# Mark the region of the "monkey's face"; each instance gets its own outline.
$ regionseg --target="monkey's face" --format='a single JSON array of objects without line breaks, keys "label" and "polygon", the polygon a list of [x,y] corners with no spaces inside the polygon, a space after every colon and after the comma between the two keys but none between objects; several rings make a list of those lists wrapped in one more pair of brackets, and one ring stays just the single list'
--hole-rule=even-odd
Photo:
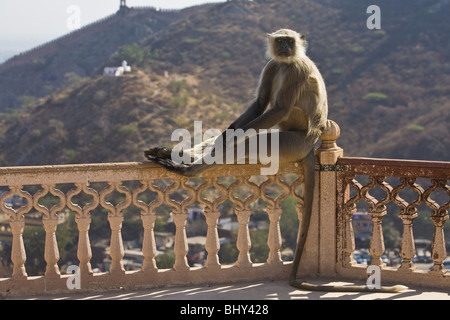
[{"label": "monkey's face", "polygon": [[291,37],[276,37],[274,41],[274,47],[276,55],[276,56],[281,57],[289,57],[293,55],[295,55],[295,50],[296,46],[295,43],[295,39]]},{"label": "monkey's face", "polygon": [[305,36],[301,36],[296,32],[292,30],[288,29],[281,29],[273,33],[268,35],[268,55],[272,58],[280,62],[285,63],[292,63],[305,54],[306,50],[306,40]]}]

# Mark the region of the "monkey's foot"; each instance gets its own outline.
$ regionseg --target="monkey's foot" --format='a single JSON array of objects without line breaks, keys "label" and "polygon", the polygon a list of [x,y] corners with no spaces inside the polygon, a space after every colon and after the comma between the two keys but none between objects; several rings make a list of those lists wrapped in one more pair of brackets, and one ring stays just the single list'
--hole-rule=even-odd
[{"label": "monkey's foot", "polygon": [[156,148],[152,148],[146,151],[144,151],[144,154],[147,159],[153,161],[156,159],[154,158],[170,159],[172,150],[162,147],[154,147]]}]

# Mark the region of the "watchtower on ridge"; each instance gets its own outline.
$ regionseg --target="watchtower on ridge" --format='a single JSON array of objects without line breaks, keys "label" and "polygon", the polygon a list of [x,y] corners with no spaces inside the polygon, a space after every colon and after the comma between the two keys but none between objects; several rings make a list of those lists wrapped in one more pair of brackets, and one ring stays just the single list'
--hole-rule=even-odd
[{"label": "watchtower on ridge", "polygon": [[122,7],[126,7],[126,0],[121,0],[120,3],[121,3],[120,5],[121,9]]}]

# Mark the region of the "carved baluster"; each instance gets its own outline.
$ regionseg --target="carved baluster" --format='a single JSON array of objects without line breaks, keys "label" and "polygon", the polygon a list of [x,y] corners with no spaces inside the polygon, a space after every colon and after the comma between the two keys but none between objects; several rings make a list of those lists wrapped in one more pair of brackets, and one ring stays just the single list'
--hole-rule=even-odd
[{"label": "carved baluster", "polygon": [[[346,185],[345,190],[345,202],[343,207],[344,209],[344,230],[343,253],[343,267],[350,267],[356,264],[353,258],[353,253],[355,249],[355,240],[353,227],[352,220],[353,215],[356,211],[356,204],[361,198],[361,193],[362,185],[355,179],[355,175],[345,178]],[[350,187],[354,188],[356,192],[355,196],[350,198]]]},{"label": "carved baluster", "polygon": [[76,221],[79,231],[79,235],[77,255],[80,262],[80,270],[81,276],[86,275],[92,275],[93,273],[91,266],[90,261],[92,257],[92,253],[90,241],[89,236],[89,232],[91,221],[91,211],[98,207],[99,203],[99,196],[98,192],[94,189],[88,187],[88,185],[83,184],[82,187],[84,193],[92,197],[92,202],[88,203],[83,207],[81,216],[76,217]]},{"label": "carved baluster", "polygon": [[[127,188],[123,187],[120,182],[108,182],[109,186],[103,189],[100,193],[100,203],[104,208],[109,210],[108,217],[111,230],[110,253],[112,261],[110,271],[110,275],[121,275],[125,273],[122,260],[124,255],[124,251],[121,231],[123,219],[122,211],[131,204],[131,197]],[[105,200],[106,196],[114,191],[115,190],[126,195],[126,199],[115,206]]]},{"label": "carved baluster", "polygon": [[[255,201],[259,196],[259,188],[254,184],[249,182],[248,179],[251,177],[237,177],[237,181],[230,186],[228,198],[236,204],[235,213],[236,213],[239,225],[237,241],[237,247],[239,251],[239,255],[236,264],[239,267],[251,267],[252,264],[249,251],[251,247],[251,240],[248,225],[252,211],[249,206],[251,202]],[[250,196],[243,201],[241,201],[232,195],[233,191],[242,185],[244,179],[246,185],[251,187],[255,191],[252,196]]]},{"label": "carved baluster", "polygon": [[24,220],[20,221],[21,220],[10,221],[10,224],[13,236],[12,245],[11,259],[14,265],[13,270],[12,279],[18,280],[27,279],[27,274],[24,265],[26,261],[26,254],[24,246],[23,237],[24,226],[25,224]]},{"label": "carved baluster", "polygon": [[[202,184],[197,190],[197,200],[201,203],[205,205],[204,213],[208,227],[207,232],[205,248],[208,254],[207,259],[205,263],[205,267],[209,269],[217,268],[221,268],[219,260],[218,253],[220,249],[220,245],[217,227],[219,216],[220,218],[220,211],[218,207],[219,204],[226,200],[227,195],[227,191],[225,187],[217,183],[217,181],[210,178],[206,179],[206,183]],[[209,201],[201,196],[202,192],[211,186],[212,184],[221,191],[221,196],[213,201]]]},{"label": "carved baluster", "polygon": [[382,224],[382,218],[386,215],[387,211],[373,211],[369,210],[369,215],[371,216],[373,225],[372,229],[372,233],[370,243],[370,247],[369,252],[372,258],[371,265],[385,266],[381,258],[385,251],[384,239],[383,236],[381,222]]},{"label": "carved baluster", "polygon": [[[187,179],[183,177],[181,183],[179,179],[173,178],[175,180],[174,183],[165,190],[165,202],[174,208],[172,212],[176,228],[175,240],[174,249],[176,257],[175,263],[173,267],[175,271],[185,271],[189,270],[189,266],[187,260],[188,246],[186,232],[186,225],[188,217],[188,213],[186,207],[194,201],[195,201],[195,190],[188,186],[186,184]],[[170,191],[177,189],[180,185],[182,182],[182,186],[189,192],[190,196],[179,203],[170,199]]]},{"label": "carved baluster", "polygon": [[59,270],[55,269],[56,264],[59,259],[59,254],[55,236],[57,220],[55,224],[50,217],[49,211],[46,207],[39,204],[38,201],[43,197],[48,194],[50,186],[42,185],[42,189],[37,192],[34,196],[33,200],[33,204],[35,209],[43,214],[43,220],[44,228],[46,232],[45,249],[44,256],[47,263],[46,271],[45,273],[46,277],[55,277],[60,276]]},{"label": "carved baluster", "polygon": [[282,243],[281,233],[279,224],[282,212],[281,201],[285,200],[289,195],[290,190],[287,184],[280,180],[280,176],[276,177],[277,184],[282,187],[284,192],[280,195],[274,200],[267,196],[266,197],[265,191],[268,186],[272,185],[274,181],[274,177],[270,176],[260,187],[261,191],[261,198],[268,203],[267,208],[267,212],[269,216],[270,224],[269,228],[268,243],[269,249],[270,249],[268,258],[267,263],[271,265],[280,265],[283,263],[281,257],[281,253],[280,251]]},{"label": "carved baluster", "polygon": [[188,246],[186,232],[186,226],[188,214],[182,211],[174,210],[173,212],[173,216],[176,228],[174,250],[176,257],[175,263],[173,269],[177,271],[185,271],[189,270],[189,266],[187,260]]},{"label": "carved baluster", "polygon": [[239,251],[238,259],[236,263],[237,267],[251,267],[252,264],[249,251],[251,247],[251,240],[248,225],[252,211],[250,210],[244,210],[238,207],[236,209],[236,213],[238,220],[239,225],[237,241],[237,248]]},{"label": "carved baluster", "polygon": [[175,190],[179,188],[180,184],[179,179],[173,179],[173,184],[167,187],[164,191],[164,197],[165,203],[173,207],[172,214],[176,228],[175,237],[174,250],[176,258],[174,266],[173,265],[174,270],[185,270],[189,268],[187,261],[186,255],[188,251],[187,239],[186,234],[185,228],[188,216],[188,213],[182,214],[181,206],[177,202],[170,199],[170,193]]},{"label": "carved baluster", "polygon": [[433,221],[435,228],[433,238],[432,251],[431,255],[434,262],[433,269],[429,272],[440,274],[448,273],[444,266],[443,262],[447,255],[445,243],[445,239],[443,227],[448,217],[447,209],[450,207],[450,200],[446,205],[441,206],[436,202],[430,198],[431,193],[435,191],[436,189],[441,188],[450,195],[450,188],[446,184],[447,180],[431,179],[432,187],[426,190],[423,195],[424,201],[432,210],[431,220]]},{"label": "carved baluster", "polygon": [[[370,204],[369,213],[372,219],[372,232],[369,252],[372,258],[371,265],[377,265],[381,267],[385,266],[381,258],[385,251],[385,247],[382,229],[382,219],[387,213],[385,204],[389,202],[391,198],[392,188],[388,184],[384,182],[385,177],[379,176],[370,176],[371,183],[365,186],[361,189],[361,193],[365,201]],[[368,194],[368,191],[374,187],[376,185],[386,192],[387,197],[379,201]]]},{"label": "carved baluster", "polygon": [[[9,186],[10,191],[3,193],[0,197],[0,207],[2,211],[10,216],[10,224],[13,236],[12,244],[11,257],[13,264],[13,271],[12,278],[15,280],[27,280],[27,274],[25,269],[26,255],[23,239],[23,232],[25,224],[24,213],[27,213],[33,206],[33,200],[31,195],[27,192],[21,190],[23,186]],[[27,200],[27,204],[23,207],[19,208],[15,210],[6,206],[5,200],[14,196],[16,193]]]},{"label": "carved baluster", "polygon": [[55,205],[50,209],[49,214],[49,218],[47,222],[44,215],[44,225],[46,232],[46,247],[45,258],[47,263],[47,267],[45,275],[47,277],[51,277],[60,278],[60,272],[57,263],[59,260],[59,252],[57,244],[56,234],[55,234],[58,223],[58,218],[57,214],[62,211],[66,204],[65,194],[61,191],[55,188],[55,186],[50,186],[50,193],[54,196],[59,197],[59,203]]},{"label": "carved baluster", "polygon": [[357,263],[353,258],[353,253],[355,250],[355,240],[353,227],[352,222],[352,216],[356,211],[356,207],[353,209],[348,208],[345,212],[345,236],[343,244],[344,245],[343,250],[343,267],[350,267]]},{"label": "carved baluster", "polygon": [[58,220],[52,219],[46,219],[48,220],[43,220],[43,222],[46,234],[45,247],[45,251],[44,256],[47,264],[46,268],[45,277],[48,278],[60,278],[60,272],[57,263],[60,257],[55,233],[58,225]]},{"label": "carved baluster", "polygon": [[267,261],[268,264],[273,265],[282,265],[281,253],[280,251],[282,243],[281,233],[279,224],[282,212],[282,208],[266,208],[269,216],[270,224],[268,237],[269,255]]},{"label": "carved baluster", "polygon": [[248,225],[246,225],[244,220],[247,219],[248,220],[250,216],[251,212],[248,214],[248,219],[244,215],[243,210],[243,203],[237,198],[232,195],[235,189],[239,188],[243,183],[243,177],[236,177],[236,181],[228,187],[228,197],[235,205],[235,213],[237,216],[239,225],[237,241],[236,245],[239,251],[238,262],[237,260],[236,265],[240,266],[247,265],[251,265],[251,259],[250,261],[249,251],[251,247],[250,235],[249,234]]},{"label": "carved baluster", "polygon": [[[162,204],[164,200],[164,195],[162,191],[153,186],[153,180],[149,181],[141,181],[141,186],[133,190],[132,196],[133,198],[133,202],[137,207],[141,209],[141,218],[143,223],[144,231],[142,251],[144,258],[142,269],[143,272],[155,272],[158,270],[156,264],[155,258],[156,254],[156,244],[154,234],[154,224],[156,220],[156,215],[154,211],[154,208]],[[151,202],[147,205],[142,201],[138,199],[138,195],[148,189],[158,194],[157,199]]]},{"label": "carved baluster", "polygon": [[447,271],[444,266],[443,262],[447,255],[446,249],[444,232],[443,227],[445,223],[449,216],[432,216],[431,219],[434,223],[435,227],[433,238],[433,242],[431,255],[434,262],[433,269],[432,267],[432,272],[446,273]]},{"label": "carved baluster", "polygon": [[[46,233],[45,250],[44,256],[47,263],[45,275],[48,278],[60,278],[60,272],[57,263],[60,257],[57,244],[56,233],[58,222],[58,218],[57,213],[61,211],[66,205],[66,198],[64,193],[53,186],[41,185],[42,189],[36,193],[33,202],[33,204],[36,210],[43,213],[43,222]],[[37,202],[49,192],[53,195],[59,197],[60,200],[58,204],[53,206],[50,210]]]},{"label": "carved baluster", "polygon": [[216,210],[212,210],[211,208],[205,208],[204,213],[206,218],[207,226],[208,226],[206,240],[205,248],[208,254],[205,264],[205,267],[209,269],[217,268],[221,267],[219,259],[218,253],[220,249],[220,244],[217,227],[218,222],[220,215],[220,211]]},{"label": "carved baluster", "polygon": [[403,228],[401,244],[400,257],[402,258],[402,262],[398,270],[405,270],[412,271],[416,269],[412,261],[412,260],[416,253],[413,232],[412,227],[413,221],[417,216],[417,214],[413,215],[408,214],[406,215],[399,215],[403,223]]},{"label": "carved baluster", "polygon": [[[400,254],[402,259],[402,263],[398,269],[402,271],[413,271],[417,268],[413,264],[412,260],[416,253],[412,227],[413,221],[417,216],[417,206],[422,202],[422,195],[424,191],[419,185],[415,184],[416,178],[407,178],[403,177],[399,180],[403,183],[392,191],[392,199],[400,208],[400,212],[399,216],[403,223],[403,229]],[[418,199],[412,203],[410,205],[398,195],[400,191],[406,188],[408,187],[418,194]]]},{"label": "carved baluster", "polygon": [[[66,201],[68,208],[76,212],[75,221],[76,221],[79,233],[78,241],[77,256],[80,262],[79,267],[81,277],[89,276],[93,274],[92,268],[90,262],[92,256],[92,252],[89,237],[89,232],[91,221],[91,216],[90,211],[95,209],[99,203],[99,196],[96,190],[90,188],[85,185],[75,184],[75,188],[67,192],[66,197]],[[74,196],[79,194],[82,190],[87,194],[93,197],[93,202],[86,204],[82,209],[78,204],[73,204],[71,200]]]},{"label": "carved baluster", "polygon": [[144,256],[144,260],[142,266],[142,272],[153,272],[158,270],[157,267],[155,258],[156,254],[156,244],[154,234],[154,226],[156,219],[156,215],[152,214],[148,215],[141,215],[144,231],[143,241],[142,252]]}]

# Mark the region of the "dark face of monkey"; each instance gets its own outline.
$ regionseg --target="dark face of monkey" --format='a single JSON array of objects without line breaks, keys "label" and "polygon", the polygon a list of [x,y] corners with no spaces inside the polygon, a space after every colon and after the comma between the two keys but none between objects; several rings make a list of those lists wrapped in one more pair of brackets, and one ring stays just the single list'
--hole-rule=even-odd
[{"label": "dark face of monkey", "polygon": [[295,39],[290,37],[277,37],[274,42],[276,55],[280,57],[288,57],[295,54]]}]

